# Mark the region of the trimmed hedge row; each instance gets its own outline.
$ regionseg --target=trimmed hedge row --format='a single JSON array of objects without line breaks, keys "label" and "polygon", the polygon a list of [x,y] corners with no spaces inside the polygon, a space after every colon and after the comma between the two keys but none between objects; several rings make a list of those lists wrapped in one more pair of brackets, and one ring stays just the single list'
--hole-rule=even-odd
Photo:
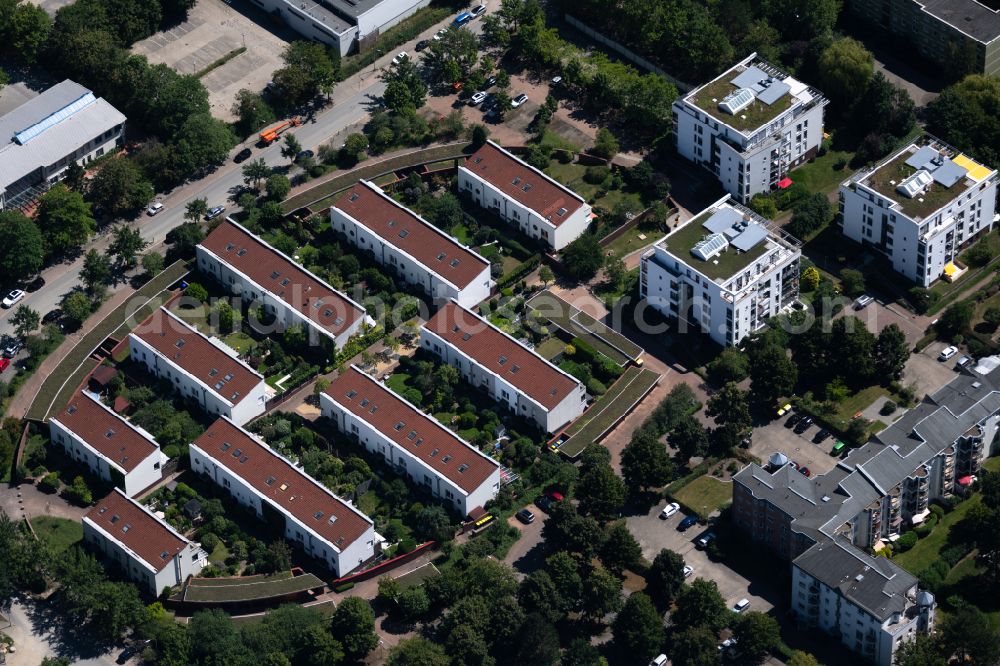
[{"label": "trimmed hedge row", "polygon": [[497,282],[497,288],[503,288],[522,279],[539,266],[541,262],[541,255],[537,254],[520,264],[508,274],[501,277]]}]

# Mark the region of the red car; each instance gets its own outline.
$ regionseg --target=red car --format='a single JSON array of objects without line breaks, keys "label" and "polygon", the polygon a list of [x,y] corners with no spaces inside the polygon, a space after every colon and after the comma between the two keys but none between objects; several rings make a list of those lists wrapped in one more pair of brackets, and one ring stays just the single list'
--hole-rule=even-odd
[{"label": "red car", "polygon": [[807,477],[811,477],[811,472],[808,467],[802,467],[798,468],[800,472]]},{"label": "red car", "polygon": [[10,365],[12,361],[8,358],[4,357],[0,357],[0,373],[4,372]]}]

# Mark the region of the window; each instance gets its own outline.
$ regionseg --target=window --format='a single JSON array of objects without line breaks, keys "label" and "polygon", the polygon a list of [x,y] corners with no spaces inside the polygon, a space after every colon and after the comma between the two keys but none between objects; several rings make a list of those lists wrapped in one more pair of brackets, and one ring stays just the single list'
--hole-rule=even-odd
[{"label": "window", "polygon": [[346,397],[349,399],[351,399],[357,395],[357,393],[355,390],[351,390],[347,392]]},{"label": "window", "polygon": [[463,464],[458,467],[458,471],[459,473],[463,473],[467,470],[469,466],[467,464]]},{"label": "window", "polygon": [[401,431],[405,424],[403,421],[397,423],[393,428],[397,431]]},{"label": "window", "polygon": [[445,455],[442,459],[442,463],[448,463],[452,458],[452,456],[450,455]]},{"label": "window", "polygon": [[359,198],[359,194],[356,192],[352,192],[352,193],[348,199],[352,202],[357,201]]},{"label": "window", "polygon": [[275,483],[276,479],[275,477],[271,476],[269,476],[266,480],[265,482],[267,486],[271,486]]}]

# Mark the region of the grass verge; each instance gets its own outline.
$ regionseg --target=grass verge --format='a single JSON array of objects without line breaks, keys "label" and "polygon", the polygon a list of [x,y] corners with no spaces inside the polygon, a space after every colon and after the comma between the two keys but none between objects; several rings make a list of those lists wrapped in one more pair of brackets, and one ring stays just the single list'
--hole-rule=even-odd
[{"label": "grass verge", "polygon": [[716,510],[720,509],[732,500],[732,484],[720,481],[708,475],[702,475],[684,486],[673,494],[675,500],[699,514],[702,519],[707,519],[710,514]]},{"label": "grass verge", "polygon": [[910,550],[895,555],[892,560],[915,575],[921,572],[928,567],[940,557],[940,551],[947,545],[950,532],[953,526],[962,520],[971,509],[981,501],[978,494],[960,504],[940,520],[930,534],[920,540]]},{"label": "grass verge", "polygon": [[80,522],[51,516],[38,516],[30,520],[32,526],[39,539],[44,543],[56,554],[62,553],[70,547],[83,540],[83,527]]},{"label": "grass verge", "polygon": [[219,58],[194,74],[194,77],[199,79],[206,75],[215,69],[222,66],[234,58],[247,51],[246,47],[239,47]]}]

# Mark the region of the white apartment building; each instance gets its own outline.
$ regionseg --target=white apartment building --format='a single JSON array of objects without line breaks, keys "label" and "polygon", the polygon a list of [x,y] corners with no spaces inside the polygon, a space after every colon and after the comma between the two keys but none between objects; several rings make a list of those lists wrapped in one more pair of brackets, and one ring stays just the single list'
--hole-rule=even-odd
[{"label": "white apartment building", "polygon": [[667,318],[699,329],[721,345],[737,345],[747,336],[765,325],[766,320],[790,305],[799,296],[799,262],[801,254],[799,242],[763,218],[733,201],[728,195],[668,234],[642,256],[640,268],[640,297]]},{"label": "white apartment building", "polygon": [[954,278],[961,269],[953,263],[963,249],[990,231],[995,220],[997,191],[997,171],[978,163],[928,135],[895,153],[872,169],[857,173],[841,185],[839,192],[842,231],[848,238],[877,250],[887,257],[895,270],[921,286],[928,286],[941,277]]},{"label": "white apartment building", "polygon": [[919,590],[917,579],[887,558],[868,556],[840,538],[819,542],[793,561],[792,608],[801,626],[817,628],[832,636],[840,639],[843,645],[877,666],[891,666],[897,649],[921,633],[930,633],[934,626],[936,603],[932,593]]},{"label": "white apartment building", "polygon": [[164,589],[180,585],[190,576],[196,576],[208,563],[208,554],[197,544],[191,542],[139,503],[131,499],[119,489],[115,489],[106,497],[98,501],[82,519],[85,544],[118,566],[149,595],[158,596]]},{"label": "white apartment building", "polygon": [[497,496],[501,482],[500,467],[498,463],[382,384],[352,365],[341,374],[320,397],[323,416],[330,418],[344,435],[354,439],[373,455],[379,456],[396,471],[427,491],[463,516]]},{"label": "white apartment building", "polygon": [[264,413],[269,390],[262,376],[238,358],[237,353],[220,341],[205,336],[165,308],[161,307],[152,313],[149,318],[129,334],[129,344],[131,360],[142,365],[152,374],[171,383],[177,393],[197,403],[202,410],[211,415],[223,415],[241,425]]},{"label": "white apartment building", "polygon": [[293,29],[309,40],[321,42],[338,48],[341,56],[345,56],[353,51],[373,46],[381,32],[397,24],[429,4],[431,0],[250,0],[268,14],[280,17]]},{"label": "white apartment building", "polygon": [[719,180],[725,190],[741,203],[747,203],[755,194],[768,192],[777,187],[791,169],[814,157],[822,143],[824,109],[828,102],[821,93],[763,61],[754,53],[712,81],[677,99],[672,106],[676,122],[677,149],[680,155],[712,172]]},{"label": "white apartment building", "polygon": [[212,277],[232,293],[252,302],[258,302],[267,314],[274,316],[281,327],[300,325],[307,331],[311,344],[335,344],[337,348],[343,348],[351,337],[360,331],[363,325],[374,323],[366,315],[363,307],[305,269],[291,258],[272,247],[240,225],[227,218],[196,247],[198,269],[203,273]]},{"label": "white apartment building", "polygon": [[529,237],[539,240],[555,250],[560,250],[586,232],[593,216],[591,207],[582,197],[518,158],[492,141],[488,141],[458,168],[459,193],[469,197],[479,205],[494,212]]},{"label": "white apartment building", "polygon": [[129,498],[159,481],[162,476],[161,467],[168,460],[151,435],[144,430],[130,423],[103,404],[98,397],[82,389],[74,395],[64,409],[50,419],[50,440],[64,449],[68,457],[97,477],[122,489]]},{"label": "white apartment building", "polygon": [[452,301],[443,306],[421,329],[421,344],[424,349],[439,356],[443,362],[454,366],[469,383],[486,391],[495,400],[517,415],[533,421],[546,432],[554,433],[583,413],[587,402],[586,387],[578,380],[549,362],[478,315]]},{"label": "white apartment building", "polygon": [[261,441],[223,416],[189,446],[191,468],[195,473],[203,475],[230,493],[233,499],[254,511],[258,517],[270,524],[283,524],[285,538],[300,547],[308,555],[324,561],[338,577],[342,577],[373,557],[376,538],[373,521]]},{"label": "white apartment building", "polygon": [[54,184],[63,179],[70,163],[75,161],[82,166],[106,153],[113,152],[122,144],[126,117],[109,103],[81,85],[67,79],[20,105],[0,118],[0,179],[0,209],[26,207]]},{"label": "white apartment building", "polygon": [[473,307],[489,297],[493,284],[490,263],[484,258],[398,203],[370,181],[361,181],[340,198],[330,209],[332,228],[350,244],[368,253],[378,263],[392,270],[395,276],[412,285],[418,286],[435,301],[456,300],[465,307]]}]

